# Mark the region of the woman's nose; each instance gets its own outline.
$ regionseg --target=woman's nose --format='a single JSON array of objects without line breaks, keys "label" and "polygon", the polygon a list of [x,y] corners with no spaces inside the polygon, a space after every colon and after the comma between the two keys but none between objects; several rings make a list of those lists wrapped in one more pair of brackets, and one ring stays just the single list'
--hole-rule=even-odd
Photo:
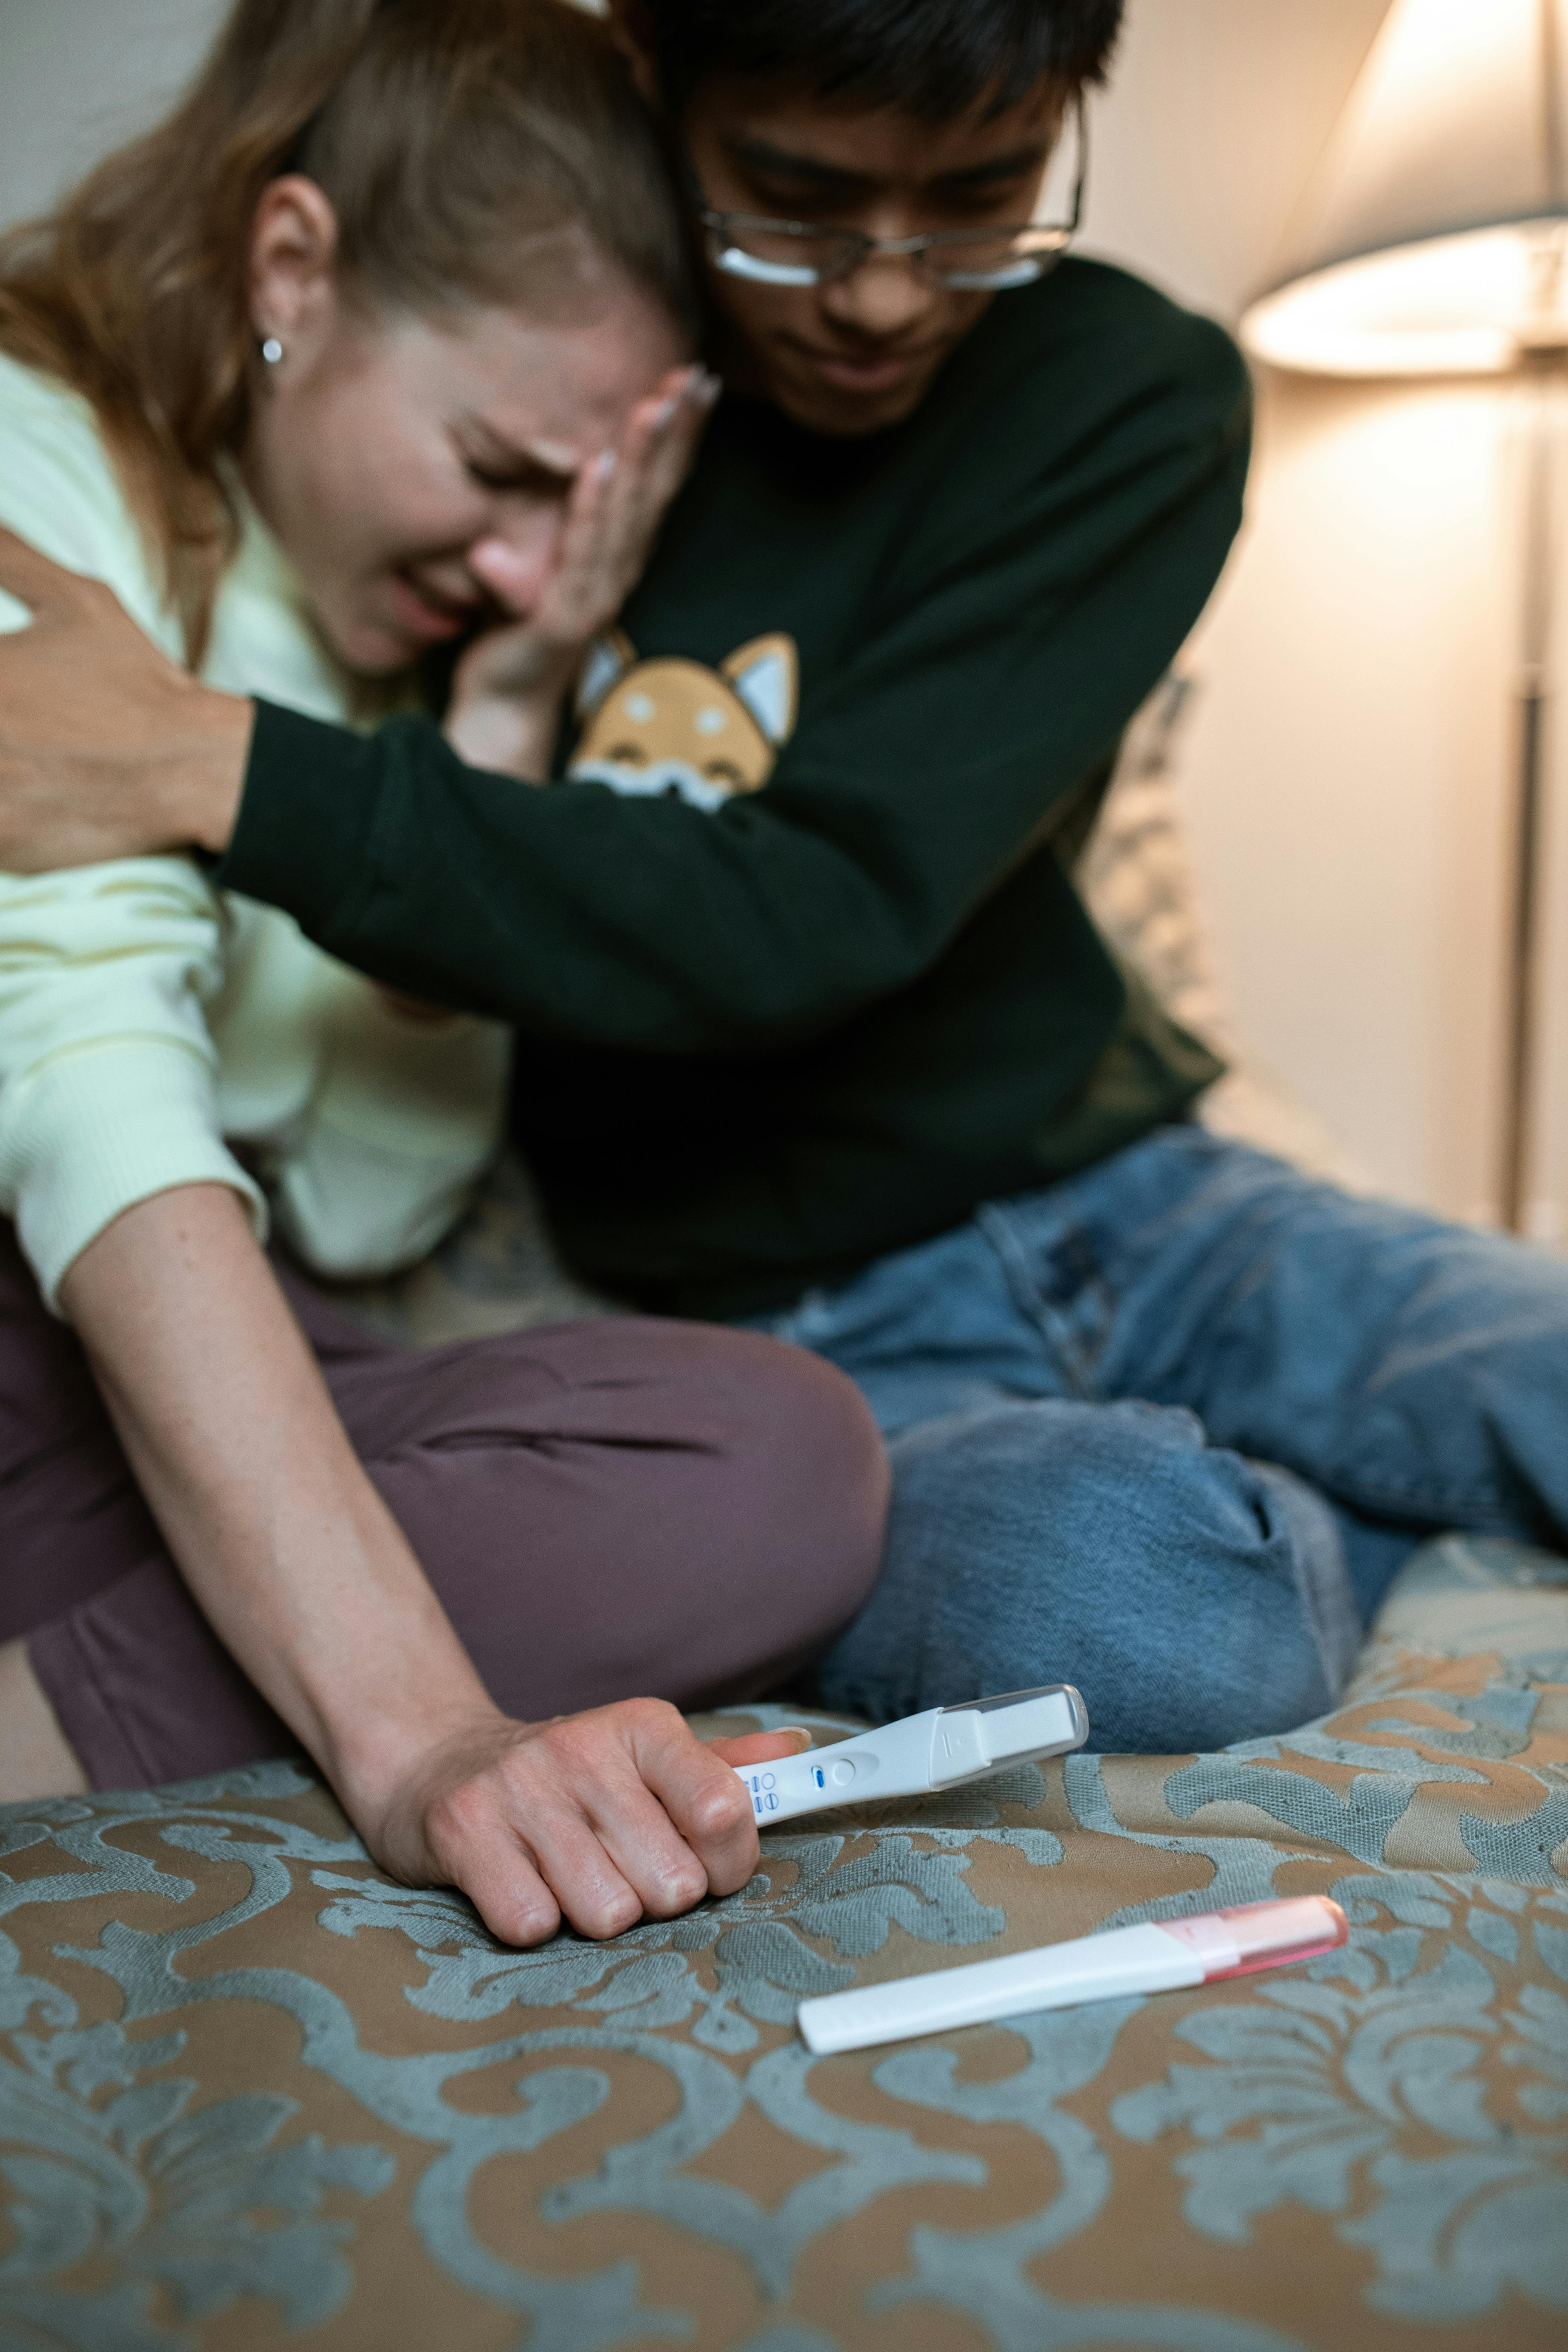
[{"label": "woman's nose", "polygon": [[480,585],[508,612],[525,617],[537,604],[554,562],[562,523],[561,514],[553,509],[504,519],[470,545],[466,555],[468,568]]}]

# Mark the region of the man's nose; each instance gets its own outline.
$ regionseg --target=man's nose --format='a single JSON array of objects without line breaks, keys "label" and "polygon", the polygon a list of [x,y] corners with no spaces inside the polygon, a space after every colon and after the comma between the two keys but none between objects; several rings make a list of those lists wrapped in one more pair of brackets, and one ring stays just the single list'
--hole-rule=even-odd
[{"label": "man's nose", "polygon": [[897,337],[929,316],[939,299],[939,290],[916,269],[906,256],[872,255],[845,279],[821,289],[819,297],[825,314],[837,325],[879,339]]}]

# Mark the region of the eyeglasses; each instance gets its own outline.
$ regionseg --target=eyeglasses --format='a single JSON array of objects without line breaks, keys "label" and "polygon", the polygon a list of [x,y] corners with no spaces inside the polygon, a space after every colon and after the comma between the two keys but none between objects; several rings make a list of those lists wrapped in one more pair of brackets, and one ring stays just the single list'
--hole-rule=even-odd
[{"label": "eyeglasses", "polygon": [[723,273],[763,285],[795,288],[844,282],[874,256],[904,257],[920,274],[939,286],[960,290],[1001,291],[1034,283],[1058,266],[1080,224],[1088,168],[1088,130],[1082,98],[1075,105],[1078,163],[1069,217],[1059,223],[926,232],[905,237],[879,237],[861,231],[702,208],[699,212],[710,263]]}]

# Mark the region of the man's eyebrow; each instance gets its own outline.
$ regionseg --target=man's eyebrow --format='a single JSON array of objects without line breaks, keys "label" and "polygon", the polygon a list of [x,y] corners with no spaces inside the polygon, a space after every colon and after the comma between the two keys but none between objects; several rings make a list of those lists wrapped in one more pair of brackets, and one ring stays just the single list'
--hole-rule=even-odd
[{"label": "man's eyebrow", "polygon": [[[779,147],[761,136],[741,136],[729,142],[735,160],[767,175],[845,193],[871,189],[879,184],[876,177],[844,165]],[[942,194],[1005,184],[1041,168],[1048,159],[1054,142],[1043,136],[980,163],[932,176],[923,184],[933,193]]]},{"label": "man's eyebrow", "polygon": [[1050,156],[1053,142],[1041,138],[984,162],[934,176],[924,184],[935,191],[958,190],[994,184],[1005,184],[1042,167]]},{"label": "man's eyebrow", "polygon": [[816,157],[784,149],[759,136],[741,136],[728,142],[734,159],[771,176],[784,177],[837,188],[869,188],[877,184],[871,175]]}]

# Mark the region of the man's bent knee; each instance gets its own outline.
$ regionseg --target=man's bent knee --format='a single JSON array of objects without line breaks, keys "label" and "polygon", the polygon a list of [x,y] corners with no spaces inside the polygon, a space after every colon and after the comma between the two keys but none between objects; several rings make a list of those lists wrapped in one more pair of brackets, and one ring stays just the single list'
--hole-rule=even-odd
[{"label": "man's bent knee", "polygon": [[1062,1679],[1083,1689],[1094,1748],[1179,1752],[1289,1727],[1330,1706],[1352,1667],[1358,1629],[1335,1518],[1326,1503],[1288,1475],[1208,1446],[1194,1415],[1142,1405],[1104,1407],[1053,1402],[997,1407],[921,1427],[894,1443],[895,1486],[884,1574],[870,1605],[824,1661],[821,1693],[830,1703],[883,1715]]}]

